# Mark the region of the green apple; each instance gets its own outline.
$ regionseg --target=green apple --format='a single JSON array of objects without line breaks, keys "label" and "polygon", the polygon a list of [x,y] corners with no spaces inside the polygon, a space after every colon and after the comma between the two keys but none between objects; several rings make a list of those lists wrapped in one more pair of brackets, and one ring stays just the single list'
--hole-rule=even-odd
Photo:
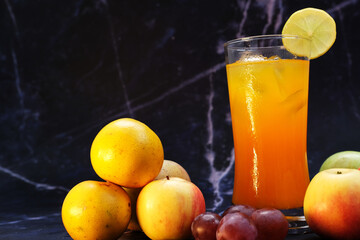
[{"label": "green apple", "polygon": [[333,168],[347,168],[356,169],[360,168],[360,152],[356,151],[343,151],[334,154],[327,158],[320,168],[320,171]]}]

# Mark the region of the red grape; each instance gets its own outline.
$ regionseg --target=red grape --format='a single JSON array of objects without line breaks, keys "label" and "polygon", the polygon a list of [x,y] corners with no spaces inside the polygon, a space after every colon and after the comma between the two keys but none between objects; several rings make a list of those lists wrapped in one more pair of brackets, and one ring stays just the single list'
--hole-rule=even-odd
[{"label": "red grape", "polygon": [[193,221],[191,226],[191,230],[195,240],[216,240],[216,230],[221,219],[221,218],[218,214],[210,212],[206,212],[197,216]]},{"label": "red grape", "polygon": [[233,205],[226,209],[222,215],[223,218],[226,214],[231,213],[237,212],[242,213],[250,217],[252,213],[256,210],[254,207],[247,205]]},{"label": "red grape", "polygon": [[282,212],[276,209],[270,208],[265,208],[254,211],[251,216],[251,217],[258,231],[258,236],[257,240],[280,240],[284,239],[287,235],[288,231],[288,222]]},{"label": "red grape", "polygon": [[242,213],[237,212],[233,213],[229,213],[224,216],[221,220],[218,226],[216,233],[216,239],[219,240],[255,240],[257,236],[257,230],[255,226],[249,217]]}]

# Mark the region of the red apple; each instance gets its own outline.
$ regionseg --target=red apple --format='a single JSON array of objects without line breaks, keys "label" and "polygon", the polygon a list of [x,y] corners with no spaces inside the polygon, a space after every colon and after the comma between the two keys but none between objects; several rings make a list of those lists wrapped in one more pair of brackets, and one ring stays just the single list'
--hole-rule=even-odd
[{"label": "red apple", "polygon": [[144,233],[151,239],[187,239],[192,237],[191,225],[196,216],[205,212],[205,201],[202,193],[198,187],[193,183],[177,177],[171,178],[168,177],[163,179],[153,181],[146,185],[141,191],[138,197],[136,210],[139,224]]},{"label": "red apple", "polygon": [[[169,160],[164,160],[161,170],[157,177],[156,176],[155,180],[162,179],[168,177],[178,177],[184,179],[188,181],[192,181],[191,180],[186,170],[179,164],[173,161]],[[138,196],[142,188],[129,188],[123,187],[123,188],[128,194],[131,200],[131,219],[127,229],[134,231],[142,231],[142,230],[138,222],[136,211],[136,205]]]},{"label": "red apple", "polygon": [[356,169],[348,169],[339,168],[335,169],[330,169],[319,172],[311,181],[306,192],[304,202],[304,213],[309,227],[318,235],[332,239],[352,240],[359,239],[360,233],[360,172]]}]

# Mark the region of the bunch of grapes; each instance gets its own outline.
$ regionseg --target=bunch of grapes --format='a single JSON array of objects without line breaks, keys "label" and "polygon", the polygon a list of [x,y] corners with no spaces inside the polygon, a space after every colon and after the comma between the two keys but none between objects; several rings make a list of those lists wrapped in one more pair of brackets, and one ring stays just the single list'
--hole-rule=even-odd
[{"label": "bunch of grapes", "polygon": [[227,208],[221,216],[219,214],[211,212],[206,212],[197,216],[194,220],[191,226],[192,233],[195,239],[196,240],[274,240],[278,240],[285,239],[288,232],[288,222],[282,212],[273,208],[264,208],[256,210],[256,209],[248,205],[234,205]]}]

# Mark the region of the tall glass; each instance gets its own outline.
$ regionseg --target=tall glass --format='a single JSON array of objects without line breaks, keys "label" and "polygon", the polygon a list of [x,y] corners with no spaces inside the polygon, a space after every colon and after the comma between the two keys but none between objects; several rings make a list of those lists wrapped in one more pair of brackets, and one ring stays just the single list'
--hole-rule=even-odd
[{"label": "tall glass", "polygon": [[309,181],[309,177],[307,161],[307,116],[309,69],[309,56],[297,56],[286,50],[282,41],[298,41],[300,37],[294,36],[272,35],[264,35],[232,40],[225,44],[226,65],[234,142],[235,156],[235,172],[233,194],[232,200],[233,204],[247,204],[257,208],[272,207],[282,210],[292,224],[290,233],[298,233],[299,229],[306,228],[302,211],[304,197]]}]

